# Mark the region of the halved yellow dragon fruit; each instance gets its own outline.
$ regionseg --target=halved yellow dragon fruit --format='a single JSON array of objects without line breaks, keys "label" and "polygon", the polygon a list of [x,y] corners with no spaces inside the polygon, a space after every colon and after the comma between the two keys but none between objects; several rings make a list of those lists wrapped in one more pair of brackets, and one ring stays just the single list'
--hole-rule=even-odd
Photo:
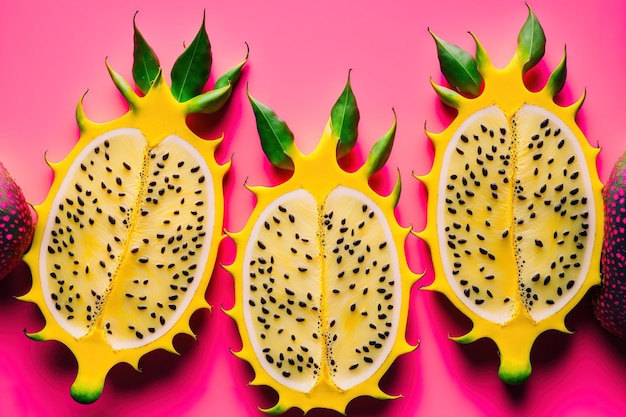
[{"label": "halved yellow dragon fruit", "polygon": [[357,140],[358,108],[348,79],[346,86],[333,108],[320,142],[312,154],[304,155],[296,148],[292,131],[270,108],[250,96],[264,153],[275,166],[293,171],[289,180],[275,187],[250,187],[258,202],[245,228],[231,235],[237,246],[236,259],[228,269],[235,278],[236,303],[228,313],[236,320],[244,346],[237,356],[251,363],[256,375],[251,384],[271,386],[279,393],[278,403],[265,412],[276,414],[293,407],[307,411],[313,408],[327,408],[343,412],[350,401],[359,396],[370,396],[382,399],[393,398],[378,387],[378,382],[397,356],[413,349],[405,340],[409,292],[416,278],[409,270],[404,257],[404,242],[409,230],[398,226],[393,214],[400,192],[400,180],[388,196],[384,197],[369,188],[368,179],[385,164],[390,152],[395,134],[395,124],[373,147],[365,163],[356,172],[345,172],[336,160],[351,150]]},{"label": "halved yellow dragon fruit", "polygon": [[141,95],[106,64],[112,79],[131,109],[120,118],[100,124],[88,120],[79,101],[77,119],[81,133],[79,141],[69,155],[60,163],[49,163],[56,176],[47,199],[35,209],[41,220],[37,226],[32,247],[25,258],[33,274],[33,287],[22,299],[37,304],[47,322],[43,330],[27,335],[36,340],[58,340],[70,348],[78,361],[78,375],[70,390],[73,398],[82,403],[94,402],[101,395],[106,375],[115,364],[125,362],[137,368],[141,356],[158,348],[176,352],[171,341],[179,333],[193,334],[189,325],[190,315],[200,308],[209,308],[204,296],[212,271],[222,233],[223,208],[222,179],[229,166],[216,163],[214,153],[221,140],[206,141],[195,135],[186,124],[186,116],[193,113],[217,111],[227,100],[246,60],[216,81],[215,89],[201,94],[210,72],[211,51],[203,20],[201,27],[193,41],[176,61],[172,69],[170,88],[164,81],[158,59],[135,25],[133,77]]},{"label": "halved yellow dragon fruit", "polygon": [[531,373],[530,350],[537,336],[550,328],[568,332],[564,322],[566,314],[578,303],[589,288],[599,283],[599,264],[603,222],[601,186],[596,169],[597,149],[592,148],[575,122],[575,116],[584,99],[566,107],[555,104],[554,97],[564,86],[566,71],[565,57],[540,91],[530,91],[524,84],[523,76],[542,59],[545,49],[545,35],[536,17],[529,8],[528,17],[519,34],[516,53],[504,70],[493,67],[486,52],[476,38],[476,59],[461,49],[434,36],[442,71],[452,88],[432,84],[442,101],[458,111],[456,118],[441,134],[427,132],[435,147],[435,160],[431,172],[422,179],[429,193],[427,228],[421,235],[431,247],[436,279],[429,288],[441,292],[474,323],[472,331],[454,339],[465,344],[484,337],[494,339],[500,354],[499,377],[507,383],[518,383],[527,379]]}]

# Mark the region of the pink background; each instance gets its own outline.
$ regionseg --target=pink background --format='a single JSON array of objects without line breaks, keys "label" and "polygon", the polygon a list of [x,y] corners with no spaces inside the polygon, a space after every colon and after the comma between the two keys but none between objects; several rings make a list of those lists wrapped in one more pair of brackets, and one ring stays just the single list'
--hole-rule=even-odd
[{"label": "pink background", "polygon": [[[199,127],[204,137],[227,136],[217,155],[222,162],[234,154],[234,164],[225,182],[227,213],[224,226],[233,232],[242,229],[255,201],[242,184],[273,185],[283,178],[263,157],[244,88],[247,83],[253,96],[273,107],[290,126],[301,149],[309,152],[317,143],[332,106],[352,68],[352,83],[361,111],[359,150],[352,158],[356,163],[392,123],[392,106],[397,110],[398,126],[395,146],[386,169],[374,179],[375,188],[387,193],[398,166],[404,182],[397,213],[400,224],[420,230],[425,226],[426,191],[410,174],[425,174],[430,168],[433,153],[423,130],[426,120],[429,130],[441,131],[453,115],[437,101],[428,79],[441,80],[434,44],[426,29],[473,52],[469,29],[479,37],[497,65],[503,66],[513,54],[517,34],[528,13],[523,1],[486,0],[388,1],[339,0],[109,1],[0,1],[0,144],[0,159],[23,187],[27,199],[35,205],[44,200],[53,178],[43,158],[60,161],[79,138],[74,116],[76,102],[86,90],[85,110],[94,121],[107,121],[126,110],[104,67],[105,56],[116,70],[131,80],[133,14],[139,9],[137,23],[167,69],[197,31],[204,9],[215,58],[212,80],[243,59],[246,41],[250,47],[250,62],[223,118],[211,127]],[[490,340],[459,346],[446,337],[466,332],[470,325],[443,297],[413,288],[407,337],[410,343],[422,342],[419,350],[400,358],[382,380],[382,389],[405,397],[387,403],[361,397],[347,407],[350,416],[514,416],[626,416],[626,344],[605,332],[594,320],[588,295],[566,320],[575,336],[551,332],[539,337],[532,354],[534,373],[524,386],[507,387],[497,379],[497,354]],[[141,360],[142,374],[123,364],[110,371],[101,400],[89,406],[74,403],[68,391],[77,369],[71,352],[56,342],[36,343],[23,336],[23,329],[38,331],[44,323],[36,307],[13,299],[30,288],[30,274],[23,264],[0,284],[0,416],[260,416],[257,406],[271,407],[277,398],[271,389],[247,386],[253,371],[228,351],[242,346],[233,321],[218,308],[233,306],[233,280],[221,267],[216,269],[207,294],[214,313],[200,312],[192,319],[198,342],[184,335],[174,339],[182,357],[155,351]],[[626,5],[623,1],[537,0],[530,2],[548,37],[546,56],[534,78],[540,85],[547,71],[558,64],[567,41],[568,80],[559,102],[570,103],[587,90],[587,98],[577,120],[590,141],[603,147],[598,164],[602,181],[626,146],[623,98],[626,57]],[[421,283],[432,282],[432,270],[426,245],[411,235],[407,242],[408,261],[413,271],[428,271]],[[218,262],[232,262],[233,244],[225,241]],[[310,416],[332,416],[333,412],[314,409]],[[300,410],[290,410],[285,416],[301,416]]]}]

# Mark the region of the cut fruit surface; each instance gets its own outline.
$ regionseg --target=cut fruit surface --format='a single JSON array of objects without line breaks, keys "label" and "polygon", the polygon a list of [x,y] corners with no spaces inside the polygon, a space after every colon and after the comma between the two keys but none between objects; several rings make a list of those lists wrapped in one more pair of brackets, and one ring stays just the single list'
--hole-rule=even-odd
[{"label": "cut fruit surface", "polygon": [[[574,120],[583,99],[566,108],[554,103],[554,97],[564,85],[565,58],[553,73],[543,89],[534,93],[524,86],[523,76],[543,55],[545,38],[536,17],[529,10],[529,16],[520,33],[516,54],[505,69],[495,69],[478,40],[475,62],[466,52],[449,47],[447,43],[433,35],[438,46],[443,74],[460,93],[433,83],[435,90],[443,102],[459,110],[456,119],[441,134],[427,132],[435,146],[434,168],[422,179],[429,192],[427,229],[420,234],[431,247],[436,277],[430,288],[446,294],[452,303],[473,321],[473,330],[455,340],[469,342],[484,337],[492,338],[498,347],[501,360],[499,375],[505,382],[516,383],[524,381],[530,374],[530,350],[537,336],[550,328],[567,332],[564,322],[565,316],[580,300],[589,288],[598,283],[599,253],[602,234],[601,186],[595,164],[598,150],[591,147]],[[465,59],[446,59],[447,50],[464,55]],[[455,73],[462,70],[474,74],[467,80]],[[452,66],[449,62],[471,62],[461,68]]]},{"label": "cut fruit surface", "polygon": [[[388,355],[396,336],[401,297],[400,272],[395,248],[387,243],[393,241],[389,227],[380,208],[369,198],[357,191],[340,186],[332,190],[325,201],[318,205],[314,198],[304,190],[292,191],[268,206],[253,229],[244,260],[244,287],[250,287],[243,302],[253,307],[245,310],[246,325],[249,332],[257,337],[253,343],[257,356],[265,359],[273,377],[291,388],[307,392],[319,381],[322,368],[326,369],[332,382],[341,390],[349,389],[360,380],[367,379]],[[273,357],[272,346],[292,346],[292,350]],[[270,249],[262,242],[272,242]]]},{"label": "cut fruit surface", "polygon": [[199,93],[209,75],[206,68],[195,68],[188,51],[194,50],[197,58],[204,57],[201,67],[207,65],[206,54],[210,52],[203,24],[191,47],[176,61],[174,68],[187,65],[190,78],[182,83],[173,70],[172,81],[185,101],[179,101],[165,82],[156,57],[143,38],[135,28],[135,60],[147,60],[133,74],[141,95],[108,66],[111,77],[131,109],[118,119],[100,124],[90,121],[84,113],[81,100],[77,109],[77,119],[81,132],[78,143],[63,161],[50,164],[54,172],[54,181],[45,202],[35,208],[41,220],[36,229],[32,247],[25,259],[33,273],[33,287],[22,299],[37,303],[47,323],[43,329],[27,336],[37,340],[58,340],[70,348],[78,363],[78,375],[70,390],[74,399],[83,403],[94,402],[101,395],[107,373],[116,364],[126,362],[137,368],[140,357],[158,348],[174,352],[173,337],[181,333],[193,335],[189,322],[191,315],[200,308],[209,308],[204,296],[215,262],[223,217],[222,179],[229,166],[217,164],[214,153],[221,140],[206,141],[195,135],[185,123],[190,113],[216,111],[228,100],[243,63],[227,74],[226,85],[204,93]]},{"label": "cut fruit surface", "polygon": [[39,269],[43,277],[42,286],[48,308],[57,320],[76,338],[84,337],[95,327],[105,330],[105,338],[113,349],[126,349],[145,345],[160,337],[175,323],[196,290],[204,269],[212,235],[206,232],[214,229],[214,186],[208,165],[196,150],[180,137],[170,136],[151,149],[138,129],[116,129],[95,139],[78,156],[72,168],[66,175],[53,202],[42,240],[42,254]]},{"label": "cut fruit surface", "polygon": [[[551,113],[537,106],[523,105],[509,120],[496,105],[479,111],[462,125],[453,136],[455,141],[447,149],[441,170],[448,175],[440,183],[438,214],[441,221],[438,229],[439,245],[445,257],[454,261],[444,264],[445,274],[453,278],[453,288],[458,298],[484,318],[505,325],[521,308],[535,321],[540,321],[562,308],[579,289],[589,268],[592,249],[587,243],[595,233],[594,197],[584,157],[571,130]],[[483,277],[479,285],[472,285],[467,276]],[[475,157],[472,162],[466,155]]]},{"label": "cut fruit surface", "polygon": [[[410,287],[417,278],[409,271],[403,256],[407,230],[397,225],[392,213],[400,190],[399,183],[389,196],[381,197],[368,186],[368,178],[384,165],[392,145],[396,125],[374,147],[364,165],[354,173],[346,172],[337,163],[337,152],[348,152],[354,144],[351,133],[356,132],[356,125],[342,116],[356,109],[356,103],[348,104],[346,111],[334,111],[317,148],[309,155],[303,155],[296,149],[289,129],[270,109],[251,98],[265,151],[275,165],[293,169],[292,178],[273,188],[253,187],[258,203],[245,228],[232,236],[238,248],[236,260],[228,269],[236,279],[236,305],[228,312],[237,322],[244,346],[237,355],[250,363],[255,371],[254,385],[269,385],[279,393],[279,402],[265,412],[280,413],[294,406],[306,411],[313,408],[328,408],[343,412],[351,399],[366,395],[381,399],[392,398],[378,387],[379,380],[397,356],[413,349],[404,339]],[[353,98],[349,83],[334,109]],[[339,125],[348,126],[341,137]],[[274,128],[265,131],[264,121]],[[274,138],[271,132],[284,132]]]}]

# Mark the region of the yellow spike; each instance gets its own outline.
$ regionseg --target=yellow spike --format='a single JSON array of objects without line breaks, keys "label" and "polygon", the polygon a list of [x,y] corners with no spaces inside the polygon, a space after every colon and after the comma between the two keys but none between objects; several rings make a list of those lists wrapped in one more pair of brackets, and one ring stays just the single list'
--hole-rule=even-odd
[{"label": "yellow spike", "polygon": [[585,90],[579,99],[571,105],[565,108],[567,110],[572,114],[572,117],[575,117],[578,112],[582,106],[585,100],[586,96],[586,88]]},{"label": "yellow spike", "polygon": [[77,104],[76,111],[76,118],[79,129],[81,133],[88,130],[93,128],[94,123],[86,116],[83,105],[84,99],[88,92],[88,89],[80,99]]},{"label": "yellow spike", "polygon": [[476,61],[479,71],[484,78],[489,76],[489,74],[495,71],[495,67],[494,67],[490,58],[483,46],[473,32],[470,31],[469,34],[473,39],[475,43],[476,47]]},{"label": "yellow spike", "polygon": [[259,186],[253,186],[248,184],[247,181],[246,182],[244,185],[246,188],[256,196],[258,197],[261,193],[262,195],[262,190],[266,188],[265,187]]},{"label": "yellow spike", "polygon": [[49,151],[44,151],[44,160],[46,164],[49,167],[54,171],[55,170],[55,166],[58,166],[58,164],[51,161],[47,158],[47,152]]},{"label": "yellow spike", "polygon": [[438,149],[439,144],[443,141],[445,140],[445,132],[440,133],[436,133],[426,130],[425,129],[425,133],[427,136],[431,141],[436,150],[437,147]]},{"label": "yellow spike", "polygon": [[442,102],[451,107],[456,108],[460,107],[465,99],[457,92],[449,88],[437,84],[431,79],[430,81],[431,85],[435,91]]},{"label": "yellow spike", "polygon": [[400,171],[401,170],[397,169],[397,176],[396,181],[394,187],[387,197],[388,200],[391,207],[396,207],[399,201],[400,196],[401,192],[402,186]]},{"label": "yellow spike", "polygon": [[[131,108],[133,108],[138,105],[138,98],[139,98],[130,85],[126,82],[122,76],[115,71],[113,69],[109,64],[107,59],[105,59],[105,65],[109,73],[111,78],[118,90],[129,104]],[[159,69],[159,74],[156,79],[154,83],[155,85],[160,77],[161,72]]]}]

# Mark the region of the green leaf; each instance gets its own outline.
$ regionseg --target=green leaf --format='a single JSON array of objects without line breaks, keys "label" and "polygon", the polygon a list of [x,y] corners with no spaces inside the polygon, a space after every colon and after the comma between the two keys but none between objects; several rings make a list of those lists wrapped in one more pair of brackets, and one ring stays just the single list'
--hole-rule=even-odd
[{"label": "green leaf", "polygon": [[272,109],[255,99],[248,93],[248,96],[252,106],[256,121],[257,128],[260,138],[263,151],[273,165],[283,169],[294,170],[294,165],[290,154],[294,149],[294,135],[284,121],[280,119]]},{"label": "green leaf", "polygon": [[431,79],[431,84],[441,101],[447,105],[454,108],[458,108],[460,100],[463,97],[456,91],[448,88],[434,83]]},{"label": "green leaf", "polygon": [[435,41],[441,70],[444,76],[453,89],[463,93],[468,93],[475,96],[479,94],[483,78],[478,70],[476,62],[473,56],[458,46],[445,41],[438,37],[429,29],[429,31]]},{"label": "green leaf", "polygon": [[230,70],[219,78],[214,85],[214,89],[218,89],[227,86],[227,85],[236,83],[240,76],[242,71],[243,66],[245,65],[248,59],[249,53],[249,48],[246,43],[247,51],[246,56],[242,62]]},{"label": "green leaf", "polygon": [[564,51],[563,57],[559,65],[555,69],[550,76],[548,81],[546,85],[551,95],[554,96],[561,91],[564,86],[566,79],[567,74],[566,61],[566,51]]},{"label": "green leaf", "polygon": [[[133,89],[126,80],[109,65],[107,60],[105,60],[105,64],[111,78],[113,82],[119,91],[132,109],[136,105],[136,101],[137,95]],[[157,74],[157,79],[160,75],[160,70]]]},{"label": "green leaf", "polygon": [[518,35],[518,41],[517,54],[523,64],[523,75],[538,63],[544,55],[546,40],[544,32],[537,18],[528,5],[527,5],[529,13],[526,21],[525,22]]},{"label": "green leaf", "polygon": [[160,64],[157,56],[138,29],[135,22],[136,14],[133,19],[134,37],[134,41],[132,74],[136,85],[141,92],[145,94],[149,91],[160,70]]},{"label": "green leaf", "polygon": [[210,114],[218,111],[224,106],[230,97],[232,92],[232,84],[227,84],[226,86],[205,92],[192,98],[185,102],[187,114],[198,113]]},{"label": "green leaf", "polygon": [[374,144],[364,165],[369,178],[372,175],[383,167],[389,158],[393,145],[396,131],[397,121],[395,110],[394,111],[394,122],[392,126],[386,134]]},{"label": "green leaf", "polygon": [[205,27],[205,19],[203,15],[202,25],[192,42],[178,58],[175,62],[172,68],[171,75],[172,84],[171,89],[173,96],[180,102],[184,102],[197,95],[201,92],[209,77],[212,62],[211,47]]},{"label": "green leaf", "polygon": [[331,109],[331,128],[334,135],[339,138],[338,147],[338,158],[340,158],[349,152],[354,146],[356,142],[358,133],[358,124],[360,116],[355,97],[351,88],[350,81],[350,74],[348,74],[348,78],[343,91]]}]

